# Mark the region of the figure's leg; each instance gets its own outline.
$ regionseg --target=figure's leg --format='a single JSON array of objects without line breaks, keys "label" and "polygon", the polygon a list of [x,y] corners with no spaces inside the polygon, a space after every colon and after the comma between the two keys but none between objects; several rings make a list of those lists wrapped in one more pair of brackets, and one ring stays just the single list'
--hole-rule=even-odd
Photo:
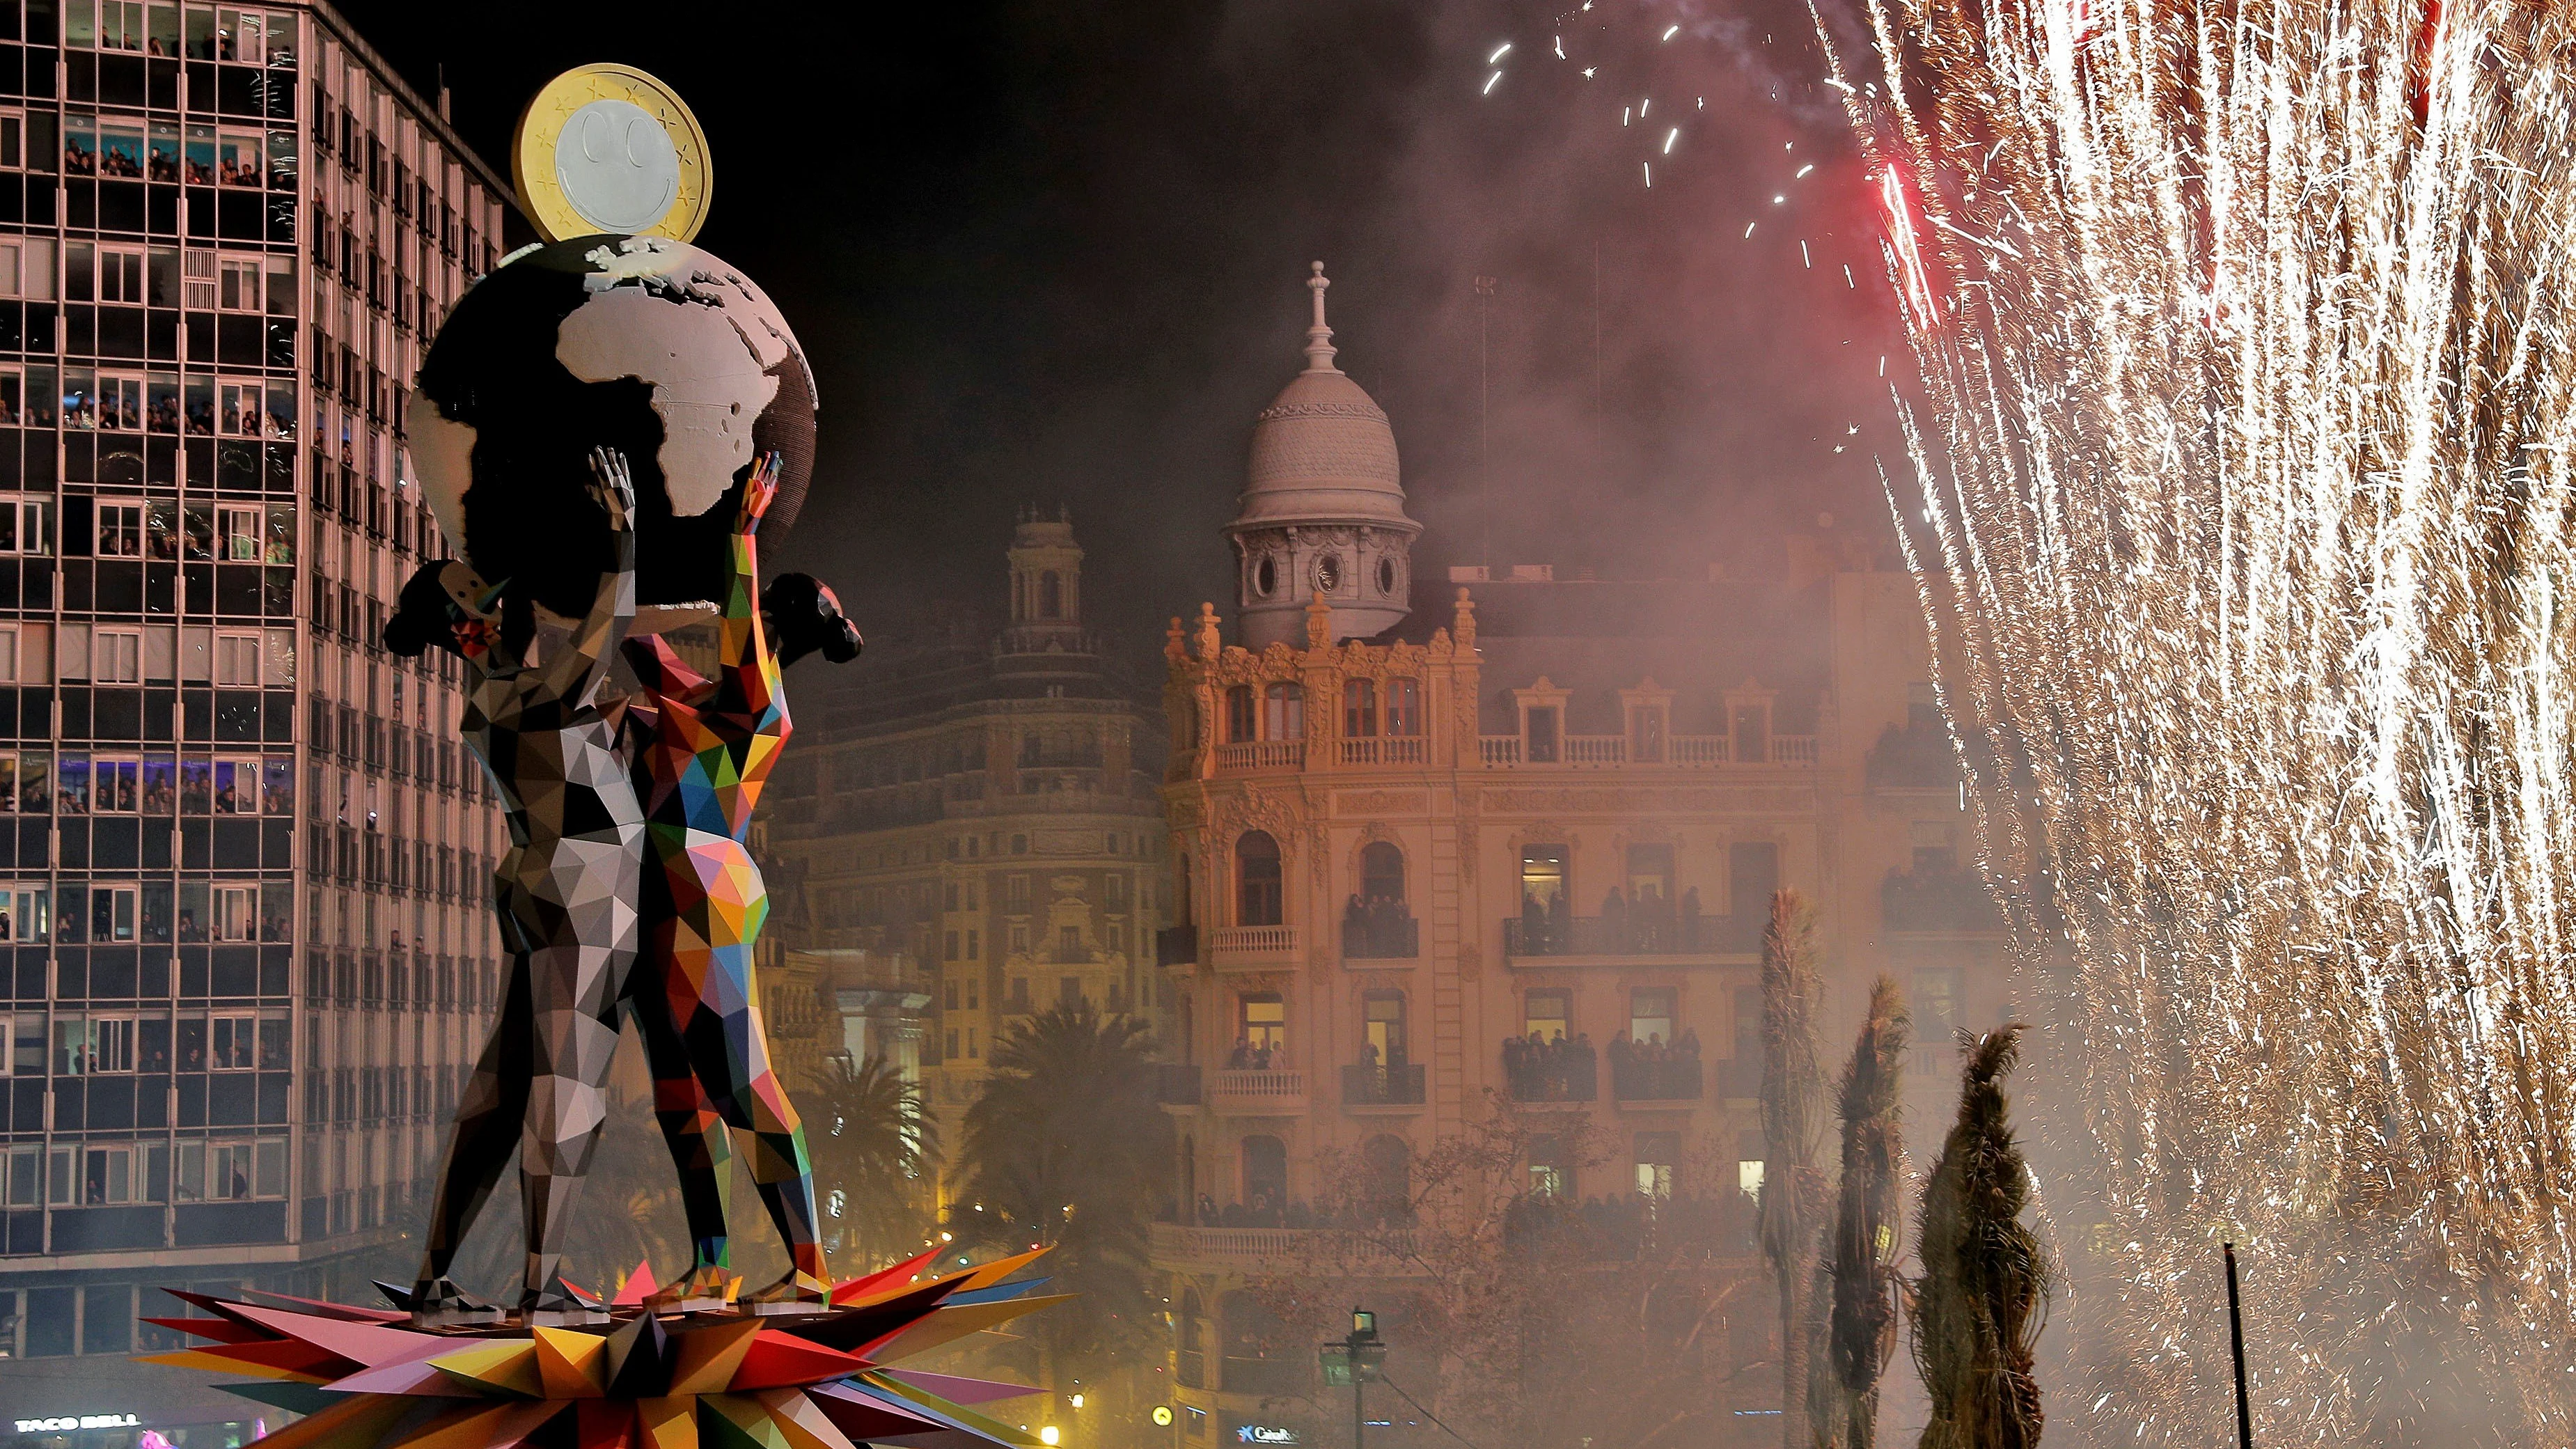
[{"label": "figure's leg", "polygon": [[772,1067],[752,973],[752,946],[767,909],[755,872],[718,873],[749,877],[751,892],[729,900],[723,886],[673,916],[668,993],[683,1022],[684,1045],[716,1110],[729,1126],[754,1135],[751,1166],[755,1187],[790,1256],[792,1270],[779,1284],[751,1296],[753,1300],[818,1299],[828,1295],[831,1280],[818,1238],[810,1158],[799,1119]]},{"label": "figure's leg", "polygon": [[667,923],[653,929],[629,996],[644,1044],[654,1084],[655,1113],[678,1176],[684,1210],[692,1240],[692,1261],[687,1279],[677,1286],[685,1297],[716,1291],[729,1266],[729,1219],[732,1178],[732,1139],[691,1065],[662,982],[671,936]]},{"label": "figure's leg", "polygon": [[460,1095],[457,1116],[431,1208],[415,1309],[429,1310],[457,1306],[461,1296],[446,1280],[465,1234],[496,1187],[525,1121],[530,1058],[530,1001],[526,958],[514,948],[508,958],[501,1006],[484,1049]]},{"label": "figure's leg", "polygon": [[531,912],[531,925],[546,938],[529,956],[532,1054],[521,1148],[527,1239],[522,1305],[531,1308],[566,1308],[557,1281],[574,1203],[607,1115],[606,1084],[619,1032],[617,1005],[635,958],[637,861],[632,844],[575,837],[557,842]]}]

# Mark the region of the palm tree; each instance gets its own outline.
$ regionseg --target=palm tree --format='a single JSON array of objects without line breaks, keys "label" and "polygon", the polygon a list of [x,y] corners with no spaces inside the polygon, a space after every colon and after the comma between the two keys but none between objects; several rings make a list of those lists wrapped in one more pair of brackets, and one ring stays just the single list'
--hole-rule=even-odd
[{"label": "palm tree", "polygon": [[2038,1238],[2019,1218],[2030,1197],[2030,1175],[2010,1124],[2002,1081],[2016,1065],[2022,1026],[2016,1023],[1986,1034],[1968,1048],[1957,1119],[1925,1188],[1918,1240],[1924,1271],[1914,1302],[1915,1353],[1932,1407],[1919,1449],[2030,1449],[2039,1442],[2043,1419],[2032,1365],[2052,1269]]},{"label": "palm tree", "polygon": [[1895,1332],[1896,1253],[1900,1218],[1901,1100],[1902,1072],[1911,1020],[1891,978],[1880,976],[1873,985],[1866,1018],[1841,1082],[1842,1159],[1839,1209],[1830,1240],[1832,1294],[1831,1349],[1833,1372],[1843,1391],[1848,1449],[1872,1449],[1879,1377]]},{"label": "palm tree", "polygon": [[828,1221],[838,1225],[837,1250],[854,1254],[866,1265],[880,1265],[919,1245],[930,1219],[926,1193],[940,1150],[937,1120],[927,1114],[921,1085],[906,1078],[898,1064],[875,1056],[853,1066],[846,1056],[835,1056],[809,1096],[809,1136],[818,1196]]},{"label": "palm tree", "polygon": [[1773,895],[1770,921],[1763,940],[1761,1121],[1768,1145],[1758,1207],[1761,1244],[1780,1288],[1785,1449],[1810,1449],[1809,1378],[1811,1339],[1823,1318],[1813,1311],[1819,1227],[1826,1189],[1820,1169],[1822,1078],[1816,1046],[1814,1018],[1821,991],[1814,958],[1815,911],[1796,892],[1784,890]]},{"label": "palm tree", "polygon": [[950,1212],[950,1227],[963,1242],[1016,1250],[1045,1245],[1055,1250],[1045,1265],[1055,1291],[1077,1292],[1079,1299],[1027,1320],[1050,1383],[1063,1366],[1098,1361],[1144,1341],[1149,1315],[1145,1265],[1148,1228],[1172,1159],[1172,1130],[1156,1102],[1151,1024],[1125,1015],[1103,1016],[1086,1002],[1058,1006],[1014,1025],[992,1043],[984,1092],[966,1113],[963,1141],[964,1190]]}]

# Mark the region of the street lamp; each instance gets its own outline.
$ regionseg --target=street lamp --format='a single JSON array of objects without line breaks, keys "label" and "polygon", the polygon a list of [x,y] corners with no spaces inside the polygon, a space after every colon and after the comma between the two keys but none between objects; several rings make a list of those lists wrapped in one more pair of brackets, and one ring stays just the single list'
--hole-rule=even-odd
[{"label": "street lamp", "polygon": [[1327,1386],[1349,1385],[1354,1392],[1353,1449],[1362,1449],[1365,1423],[1363,1400],[1365,1383],[1382,1379],[1387,1348],[1376,1331],[1373,1312],[1356,1307],[1352,1309],[1350,1334],[1343,1340],[1320,1344],[1318,1354]]}]

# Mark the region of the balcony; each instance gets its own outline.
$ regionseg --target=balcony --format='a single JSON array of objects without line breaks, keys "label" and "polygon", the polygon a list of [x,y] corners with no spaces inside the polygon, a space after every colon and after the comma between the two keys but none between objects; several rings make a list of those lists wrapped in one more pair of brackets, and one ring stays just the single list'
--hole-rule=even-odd
[{"label": "balcony", "polygon": [[1881,887],[1883,924],[1889,931],[1978,934],[2002,932],[2005,924],[1991,894],[1974,873],[1960,866],[1924,863],[1909,871],[1889,873]]},{"label": "balcony", "polygon": [[1208,1074],[1207,1104],[1217,1112],[1242,1116],[1287,1115],[1303,1113],[1307,1107],[1307,1082],[1302,1070],[1221,1069]]},{"label": "balcony", "polygon": [[1203,1099],[1201,1067],[1193,1064],[1158,1063],[1154,1065],[1156,1098],[1159,1106],[1193,1108],[1200,1105]]},{"label": "balcony", "polygon": [[1505,958],[1548,957],[1701,957],[1758,953],[1765,920],[1756,915],[1720,916],[1670,915],[1640,911],[1617,917],[1544,917],[1529,913],[1502,920]]},{"label": "balcony", "polygon": [[1344,917],[1341,928],[1342,954],[1347,959],[1413,960],[1419,955],[1419,922],[1409,915],[1391,917],[1364,915]]},{"label": "balcony", "polygon": [[1272,970],[1295,967],[1298,948],[1296,927],[1284,925],[1218,927],[1210,932],[1208,964],[1218,970]]},{"label": "balcony", "polygon": [[1305,746],[1302,740],[1271,740],[1227,743],[1216,745],[1218,769],[1229,771],[1270,770],[1298,770],[1303,768]]},{"label": "balcony", "polygon": [[1344,766],[1368,766],[1423,765],[1426,760],[1426,742],[1423,736],[1386,736],[1369,738],[1346,738],[1338,742],[1338,762]]},{"label": "balcony", "polygon": [[1326,1262],[1339,1266],[1363,1266],[1379,1274],[1408,1272],[1404,1257],[1411,1245],[1410,1233],[1401,1228],[1354,1225],[1347,1227],[1195,1227],[1158,1222],[1150,1226],[1149,1257],[1154,1268],[1164,1271],[1258,1273],[1286,1270]]},{"label": "balcony", "polygon": [[1677,1059],[1613,1061],[1611,1073],[1614,1097],[1618,1102],[1686,1102],[1698,1100],[1702,1095],[1703,1080],[1702,1061],[1695,1056]]},{"label": "balcony", "polygon": [[1540,1045],[1518,1038],[1506,1038],[1501,1047],[1501,1063],[1509,1098],[1516,1103],[1589,1103],[1598,1099],[1597,1059],[1591,1046],[1557,1038]]},{"label": "balcony", "polygon": [[1155,958],[1158,965],[1165,967],[1186,967],[1195,965],[1199,956],[1196,926],[1185,924],[1157,929],[1155,940]]},{"label": "balcony", "polygon": [[1487,769],[1601,769],[1634,765],[1650,768],[1708,768],[1727,765],[1813,766],[1817,761],[1817,738],[1812,735],[1773,735],[1753,746],[1753,757],[1739,760],[1731,737],[1724,735],[1675,735],[1632,759],[1631,741],[1625,735],[1564,735],[1532,752],[1519,735],[1488,735],[1479,737],[1479,761]]},{"label": "balcony", "polygon": [[1426,1102],[1426,1071],[1423,1063],[1400,1063],[1347,1065],[1341,1068],[1343,1104],[1347,1107],[1418,1106]]}]

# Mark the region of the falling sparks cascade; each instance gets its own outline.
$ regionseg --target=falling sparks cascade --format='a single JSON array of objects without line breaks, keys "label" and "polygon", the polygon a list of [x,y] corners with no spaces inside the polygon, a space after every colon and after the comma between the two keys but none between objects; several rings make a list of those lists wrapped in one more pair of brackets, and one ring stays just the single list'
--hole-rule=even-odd
[{"label": "falling sparks cascade", "polygon": [[1906,415],[1913,479],[1890,490],[1924,601],[1988,868],[2003,882],[2025,975],[2058,1027],[2032,1102],[2055,1113],[2052,1216],[2079,1286],[2066,1315],[2081,1375],[2051,1416],[2102,1442],[2204,1442],[2231,1429],[2219,1239],[2245,1254],[2258,1440],[2282,1443],[2567,1442],[2576,1431],[2570,1288],[2576,1137],[2576,459],[2576,22],[2549,0],[1992,0],[1868,0],[1877,59],[1836,70],[1887,210],[1886,259],[1926,387],[1929,427]]}]

